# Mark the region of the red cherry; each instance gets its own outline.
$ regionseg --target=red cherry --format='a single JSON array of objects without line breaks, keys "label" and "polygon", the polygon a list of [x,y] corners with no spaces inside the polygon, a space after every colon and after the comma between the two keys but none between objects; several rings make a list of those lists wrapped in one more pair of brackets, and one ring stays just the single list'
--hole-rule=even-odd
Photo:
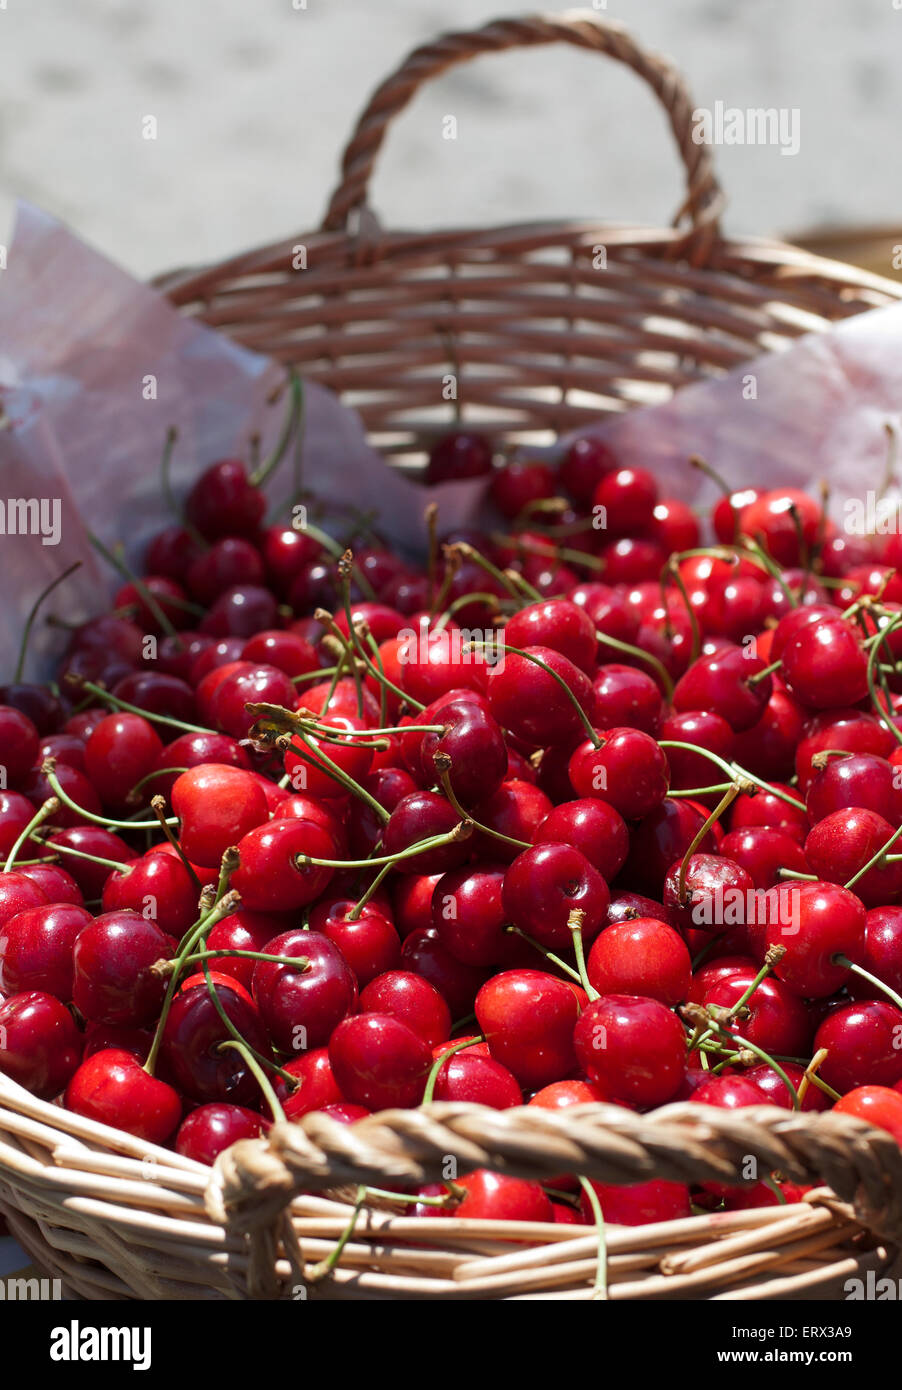
[{"label": "red cherry", "polygon": [[[755,1085],[764,1095],[768,1102],[789,1110],[793,1109],[793,1098],[781,1077],[767,1063],[749,1069],[745,1074],[745,1079]],[[831,1108],[831,1100],[816,1084],[809,1084],[803,1097],[801,1106],[802,1110],[822,1111]],[[784,1061],[780,1065],[793,1084],[797,1093],[804,1074],[803,1067]]]},{"label": "red cherry", "polygon": [[[198,1102],[227,1102],[249,1107],[259,1106],[261,1098],[258,1083],[244,1061],[234,1049],[221,1047],[233,1037],[214,1005],[205,977],[189,976],[179,988],[164,1026],[161,1055],[174,1084],[186,1095]],[[233,978],[210,971],[210,979],[220,1006],[244,1041],[264,1056],[269,1055],[266,1035],[258,1009],[242,986]]]},{"label": "red cherry", "polygon": [[335,1078],[343,1095],[353,1102],[374,1110],[394,1107],[411,1108],[420,1102],[432,1061],[431,1049],[413,1030],[400,1020],[390,1015],[368,1013],[345,1019],[333,1032],[329,1042],[329,1057]]},{"label": "red cherry", "polygon": [[789,924],[770,924],[764,932],[764,945],[781,944],[787,949],[776,967],[776,974],[793,991],[803,997],[821,998],[840,990],[848,976],[847,968],[835,962],[834,957],[840,953],[855,961],[859,960],[863,951],[866,919],[865,910],[859,899],[847,889],[827,882],[793,884],[793,913]]},{"label": "red cherry", "polygon": [[[383,833],[383,851],[388,856],[395,856],[425,840],[452,831],[460,822],[460,817],[444,797],[434,792],[418,791],[402,798],[392,812]],[[404,873],[428,874],[445,871],[456,866],[468,857],[469,845],[465,838],[398,860],[397,868]]]},{"label": "red cherry", "polygon": [[836,811],[818,822],[807,835],[804,848],[811,872],[825,881],[845,883],[856,877],[854,886],[856,894],[867,907],[881,906],[896,898],[902,891],[902,862],[876,864],[860,877],[856,876],[890,840],[893,834],[893,826],[876,812],[858,807],[850,807]]},{"label": "red cherry", "polygon": [[738,1075],[720,1075],[704,1082],[695,1089],[690,1098],[690,1102],[728,1109],[744,1108],[748,1106],[766,1104],[768,1098],[750,1080]]},{"label": "red cherry", "polygon": [[593,944],[587,960],[588,980],[600,994],[644,994],[671,1007],[687,999],[691,976],[691,959],[685,943],[673,928],[652,918],[639,918],[607,927]]},{"label": "red cherry", "polygon": [[[234,950],[262,952],[273,938],[291,927],[293,914],[284,914],[255,912],[242,906],[217,922],[206,938],[206,946],[210,951]],[[255,960],[237,956],[216,957],[213,963],[218,973],[238,980],[247,990],[251,989]]]},{"label": "red cherry", "polygon": [[511,1221],[552,1222],[554,1218],[551,1201],[538,1183],[498,1174],[481,1168],[455,1181],[463,1188],[466,1194],[452,1214],[459,1219]]},{"label": "red cherry", "polygon": [[600,440],[587,435],[578,437],[571,443],[560,465],[559,476],[561,484],[577,503],[587,507],[591,502],[596,488],[604,476],[616,470],[618,465],[616,456],[610,448]]},{"label": "red cherry", "polygon": [[27,991],[0,1002],[0,1071],[43,1100],[52,1100],[62,1092],[78,1066],[81,1054],[81,1037],[71,1015],[62,1002],[53,995],[39,991]]},{"label": "red cherry", "polygon": [[740,926],[754,919],[755,885],[751,875],[738,863],[726,856],[698,853],[688,860],[681,894],[680,885],[682,859],[672,866],[663,884],[663,901],[677,916],[680,925],[685,929],[698,929],[704,931],[721,931],[732,926]]},{"label": "red cherry", "polygon": [[740,830],[733,830],[724,836],[719,848],[721,855],[732,860],[750,874],[756,888],[767,889],[776,886],[786,886],[786,881],[780,877],[779,870],[785,868],[802,874],[810,871],[806,855],[796,839],[781,831],[764,826],[751,826]]},{"label": "red cherry", "polygon": [[175,1148],[177,1152],[198,1162],[212,1165],[219,1154],[239,1140],[259,1137],[264,1129],[260,1115],[240,1106],[220,1103],[213,1103],[197,1107],[187,1116],[180,1126],[175,1137]]},{"label": "red cherry", "polygon": [[847,757],[830,757],[810,781],[806,797],[808,814],[813,825],[835,812],[852,807],[866,808],[876,813],[896,827],[902,820],[902,787],[896,787],[893,766],[887,759],[870,754],[853,754]]},{"label": "red cherry", "polygon": [[581,852],[566,844],[544,843],[522,852],[512,863],[505,874],[502,892],[503,907],[507,918],[542,945],[553,950],[567,949],[572,943],[572,932],[567,923],[574,908],[584,913],[581,928],[585,944],[594,939],[604,923],[609,899],[607,884]]},{"label": "red cherry", "polygon": [[834,1105],[834,1113],[851,1115],[888,1132],[902,1145],[902,1094],[897,1090],[879,1085],[864,1085],[849,1091]]},{"label": "red cherry", "polygon": [[326,937],[316,932],[294,929],[273,938],[265,947],[267,954],[304,959],[309,963],[305,969],[269,961],[257,961],[253,977],[253,996],[273,1043],[279,1051],[290,1054],[324,1045],[337,1025],[356,1009],[357,985],[353,972],[335,945]]},{"label": "red cherry", "polygon": [[225,459],[210,465],[199,477],[189,492],[185,507],[185,516],[200,533],[210,540],[222,535],[237,536],[254,534],[262,520],[265,509],[265,497],[249,480],[243,463],[233,459]]},{"label": "red cherry", "polygon": [[141,1026],[152,1021],[159,1011],[166,990],[166,980],[151,969],[158,961],[171,959],[176,945],[153,921],[131,910],[107,912],[82,929],[75,940],[73,951],[73,1000],[82,1016],[93,1021]]},{"label": "red cherry", "polygon": [[755,826],[764,826],[788,835],[800,842],[804,841],[809,829],[808,817],[802,808],[789,802],[776,792],[783,792],[797,802],[798,798],[791,788],[783,784],[773,783],[775,791],[759,790],[753,795],[742,793],[733,803],[730,815],[731,827],[733,831]]},{"label": "red cherry", "polygon": [[[118,836],[100,826],[87,825],[67,828],[55,833],[49,837],[49,845],[59,847],[69,871],[85,898],[89,901],[99,899],[110,872],[108,865],[94,863],[87,859],[65,853],[65,848],[70,848],[88,855],[125,864],[138,857],[132,849]],[[0,887],[0,900],[2,900],[2,887]]]},{"label": "red cherry", "polygon": [[583,1011],[574,1031],[574,1047],[581,1066],[590,1079],[598,1083],[613,1099],[645,1107],[660,1105],[672,1098],[681,1083],[686,1068],[686,1035],[677,1016],[655,999],[625,994],[603,995]]},{"label": "red cherry", "polygon": [[654,509],[658,502],[658,490],[653,474],[641,469],[621,468],[605,474],[596,486],[592,499],[593,509],[602,521],[604,530],[615,536],[633,534],[646,528],[652,522]]},{"label": "red cherry", "polygon": [[676,711],[705,710],[719,714],[737,734],[750,728],[761,718],[772,691],[772,677],[767,676],[750,683],[752,677],[758,677],[766,669],[764,660],[746,648],[725,644],[712,654],[700,657],[680,680],[674,690],[673,704]]},{"label": "red cherry", "polygon": [[[565,743],[579,735],[583,728],[578,712],[560,682],[569,690],[588,718],[593,718],[596,698],[587,676],[566,657],[548,647],[533,646],[525,649],[526,656],[507,651],[502,661],[488,668],[486,691],[494,718],[518,738],[535,745],[550,746]],[[531,656],[539,658],[549,670],[530,660]]]},{"label": "red cherry", "polygon": [[37,728],[27,714],[11,706],[1,705],[0,710],[0,764],[5,770],[8,781],[14,784],[23,779],[38,760],[39,752],[39,736]]},{"label": "red cherry", "polygon": [[485,969],[463,963],[446,949],[437,933],[431,928],[417,928],[405,938],[401,952],[401,965],[406,969],[414,971],[433,984],[446,1001],[453,1018],[460,1018],[472,1011],[476,994],[485,979]]},{"label": "red cherry", "polygon": [[[684,1184],[663,1180],[653,1180],[645,1183],[619,1186],[592,1181],[591,1185],[598,1197],[605,1222],[611,1225],[636,1226],[686,1218],[691,1212],[689,1187]],[[583,1193],[581,1199],[581,1213],[586,1224],[594,1224],[594,1214],[588,1197]]]},{"label": "red cherry", "polygon": [[276,819],[249,831],[238,843],[240,867],[232,878],[232,886],[240,895],[243,905],[255,911],[287,911],[305,906],[316,899],[332,877],[332,868],[306,864],[303,857],[330,859],[335,857],[337,848],[331,836],[319,826],[310,821],[293,819]]},{"label": "red cherry", "polygon": [[511,1071],[524,1089],[535,1089],[565,1077],[577,1068],[573,1046],[573,1029],[579,1015],[580,997],[569,984],[539,970],[516,969],[496,975],[483,985],[476,997],[475,1010],[481,1031],[487,1039],[492,1056]]},{"label": "red cherry", "polygon": [[[533,841],[539,826],[553,809],[552,801],[540,788],[517,777],[505,781],[494,794],[475,808],[474,815],[480,823],[506,836],[529,843]],[[497,859],[514,859],[518,850],[493,837],[482,837],[478,835],[474,838],[474,849]]]},{"label": "red cherry", "polygon": [[467,1102],[489,1106],[497,1110],[522,1105],[522,1092],[516,1079],[510,1071],[491,1057],[473,1053],[470,1048],[450,1056],[438,1071],[433,1093],[434,1101]]},{"label": "red cherry", "polygon": [[586,609],[566,599],[551,599],[525,607],[509,619],[504,630],[505,640],[509,645],[521,648],[540,646],[556,650],[589,675],[593,673],[596,664],[597,642],[594,623]]},{"label": "red cherry", "polygon": [[0,873],[0,928],[4,928],[14,917],[28,909],[47,905],[47,895],[39,885],[23,874],[11,871]]},{"label": "red cherry", "polygon": [[553,842],[566,844],[581,852],[606,881],[613,879],[625,862],[629,847],[629,835],[626,824],[617,810],[605,801],[594,797],[587,797],[557,805],[541,823],[535,835],[535,843],[539,845]]},{"label": "red cherry", "polygon": [[153,919],[162,931],[178,940],[198,918],[198,888],[185,865],[176,855],[151,851],[141,858],[132,861],[120,871],[111,872],[104,886],[101,902],[105,914],[122,909],[131,909]]},{"label": "red cherry", "polygon": [[599,735],[601,745],[597,748],[588,740],[582,743],[571,756],[568,769],[571,784],[579,797],[596,797],[610,804],[627,820],[647,816],[662,804],[668,789],[668,771],[666,757],[653,738],[637,729],[627,728],[610,728]]},{"label": "red cherry", "polygon": [[842,1092],[867,1084],[892,1086],[902,1078],[902,1011],[885,1000],[867,1000],[852,1003],[837,1009],[826,1017],[817,1030],[813,1046],[815,1053],[825,1047],[829,1053],[821,1065],[819,1075],[835,1090]]},{"label": "red cherry", "polygon": [[[341,743],[332,743],[311,733],[309,737],[310,749],[298,742],[285,755],[285,770],[289,777],[292,789],[317,798],[345,797],[348,789],[334,774],[318,752],[357,782],[363,781],[369,772],[373,757],[373,749],[367,746],[367,741],[345,736]],[[342,735],[366,730],[368,724],[360,718],[337,714],[322,717],[322,724]]]},{"label": "red cherry", "polygon": [[663,705],[662,693],[655,681],[645,672],[626,665],[608,664],[600,667],[593,681],[597,707],[596,720],[600,728],[610,730],[616,727],[627,727],[639,729],[652,736],[658,733]]},{"label": "red cherry", "polygon": [[375,977],[393,969],[400,963],[401,944],[396,928],[386,913],[372,901],[361,910],[359,917],[352,920],[348,915],[355,905],[351,899],[343,898],[331,902],[323,898],[312,908],[309,919],[310,928],[325,935],[338,949],[351,968],[361,988],[369,984]]},{"label": "red cherry", "polygon": [[507,943],[505,927],[508,920],[502,900],[505,871],[501,865],[481,863],[450,871],[437,881],[432,898],[432,923],[438,942],[456,960],[466,965],[487,967],[504,960]]},{"label": "red cherry", "polygon": [[360,994],[359,1013],[391,1016],[405,1023],[432,1048],[449,1038],[451,1030],[451,1015],[447,1004],[437,989],[426,980],[409,971],[396,970],[385,973],[372,980]]},{"label": "red cherry", "polygon": [[493,455],[491,444],[484,436],[472,432],[458,431],[445,436],[436,443],[431,450],[424,480],[431,485],[451,481],[481,477],[491,472]]},{"label": "red cherry", "polygon": [[522,461],[515,460],[494,473],[490,489],[491,500],[501,513],[510,520],[516,519],[532,503],[554,496],[556,487],[555,473],[546,465],[537,461],[526,460]]},{"label": "red cherry", "polygon": [[740,529],[743,534],[759,540],[768,553],[782,566],[799,565],[803,559],[803,548],[808,551],[816,543],[822,520],[821,510],[812,498],[798,489],[785,488],[765,492],[743,508],[739,519]]},{"label": "red cherry", "polygon": [[64,1100],[66,1108],[89,1119],[123,1130],[150,1143],[163,1144],[172,1134],[181,1119],[182,1105],[176,1091],[165,1082],[148,1074],[132,1053],[119,1049],[107,1049],[93,1054],[78,1067],[68,1084]]},{"label": "red cherry", "polygon": [[[811,1025],[808,1012],[802,1002],[779,979],[765,978],[757,986],[745,1004],[743,1014],[726,1027],[735,1037],[748,1041],[771,1055],[805,1055],[811,1040]],[[702,999],[704,1006],[715,1005],[728,1010],[735,1006],[755,980],[757,969],[750,965],[714,983],[705,993]]]},{"label": "red cherry", "polygon": [[302,1054],[285,1063],[283,1069],[296,1078],[299,1083],[297,1089],[291,1090],[281,1076],[273,1076],[273,1085],[288,1118],[296,1118],[342,1100],[341,1093],[333,1075],[327,1048],[321,1047]]},{"label": "red cherry", "polygon": [[[652,896],[660,894],[666,875],[675,861],[681,859],[703,825],[705,818],[700,810],[688,800],[675,801],[666,798],[659,808],[645,817],[631,835],[631,849],[623,872],[626,879],[638,891]],[[714,836],[709,830],[698,847],[700,853],[710,852],[714,847]]]},{"label": "red cherry", "polygon": [[40,864],[20,865],[15,872],[35,883],[45,894],[49,902],[55,904],[68,903],[77,906],[83,906],[84,897],[73,877],[57,864]]},{"label": "red cherry", "polygon": [[217,868],[225,850],[267,820],[268,813],[263,789],[249,771],[223,764],[212,763],[193,768],[178,777],[172,791],[172,806],[180,821],[180,843],[188,859],[206,867]]},{"label": "red cherry", "polygon": [[854,704],[867,696],[867,658],[859,635],[849,622],[838,619],[826,619],[804,627],[787,643],[783,652],[781,674],[791,695],[807,706],[818,709]]},{"label": "red cherry", "polygon": [[67,903],[51,903],[26,909],[8,920],[0,933],[0,989],[7,996],[35,990],[50,994],[64,1002],[72,1000],[73,982],[72,950],[77,936],[93,919],[84,907]]},{"label": "red cherry", "polygon": [[[735,736],[728,723],[721,716],[710,711],[688,711],[669,715],[660,722],[659,737],[664,740],[691,744],[728,760],[734,755]],[[670,783],[675,789],[688,790],[716,783],[719,779],[715,765],[701,753],[690,752],[679,748],[667,748],[666,756],[670,771]]]},{"label": "red cherry", "polygon": [[[859,962],[865,969],[890,988],[898,992],[902,991],[902,906],[887,906],[870,909],[867,914],[863,950]],[[850,975],[847,984],[848,991],[857,998],[883,998],[882,992],[868,981],[856,975]]]}]

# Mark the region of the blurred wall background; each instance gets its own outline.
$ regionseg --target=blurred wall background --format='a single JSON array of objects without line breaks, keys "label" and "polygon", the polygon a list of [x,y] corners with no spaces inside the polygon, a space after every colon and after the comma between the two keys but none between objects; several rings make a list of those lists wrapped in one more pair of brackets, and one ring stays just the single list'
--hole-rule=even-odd
[{"label": "blurred wall background", "polygon": [[[16,196],[44,206],[120,262],[141,275],[215,258],[316,225],[336,177],[340,151],[366,95],[409,48],[442,32],[542,7],[523,0],[328,0],[302,0],[3,0],[0,9],[0,231],[5,241]],[[730,146],[716,150],[719,173],[729,197],[728,229],[754,234],[793,232],[821,224],[902,224],[900,149],[902,145],[902,0],[608,0],[599,13],[627,24],[644,43],[673,57],[689,78],[697,105],[799,108],[801,145],[793,158],[772,146]],[[681,173],[664,118],[637,77],[607,60],[557,47],[481,59],[423,91],[394,128],[375,180],[374,203],[385,222],[409,226],[573,216],[668,222],[680,199]],[[442,117],[458,118],[458,140],[442,139]],[[157,140],[142,139],[142,118],[157,117]],[[548,11],[567,7],[545,0]]]}]

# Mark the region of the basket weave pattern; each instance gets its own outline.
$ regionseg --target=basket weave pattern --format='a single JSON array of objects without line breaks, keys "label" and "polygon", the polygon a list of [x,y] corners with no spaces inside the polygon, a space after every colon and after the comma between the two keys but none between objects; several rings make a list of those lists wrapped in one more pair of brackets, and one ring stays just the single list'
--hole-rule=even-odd
[{"label": "basket weave pattern", "polygon": [[[902,298],[902,286],[772,241],[727,242],[719,229],[722,198],[707,149],[692,140],[692,102],[678,73],[616,26],[591,14],[502,20],[473,33],[451,34],[415,51],[374,93],[345,150],[341,177],[320,230],[199,270],[175,272],[159,283],[174,303],[244,344],[272,355],[356,404],[374,442],[402,462],[416,463],[430,434],[457,417],[512,440],[538,440],[725,370],[841,318]],[[606,1233],[610,1298],[841,1298],[845,1279],[902,1270],[902,1152],[890,1136],[849,1117],[765,1108],[730,1112],[676,1104],[642,1117],[613,1106],[586,1106],[565,1112],[439,1104],[376,1115],[350,1127],[314,1114],[233,1147],[212,1169],[46,1104],[0,1076],[0,1208],[23,1246],[71,1291],[87,1298],[590,1298],[596,1295],[597,1235],[591,1228],[409,1217],[398,1203],[375,1201],[362,1210],[335,1271],[321,1280],[315,1268],[349,1227],[358,1183],[380,1186],[441,1178],[452,1158],[460,1175],[480,1166],[536,1179],[571,1171],[614,1184],[649,1180],[740,1182],[749,1159],[796,1182],[821,1184],[799,1205],[721,1213]],[[423,82],[476,55],[560,41],[624,62],[645,79],[665,108],[686,173],[686,197],[670,229],[559,224],[411,233],[383,231],[366,205],[369,177],[388,127]],[[459,377],[459,401],[441,407],[441,379],[450,369]],[[305,247],[306,269],[294,269],[297,246]]]}]

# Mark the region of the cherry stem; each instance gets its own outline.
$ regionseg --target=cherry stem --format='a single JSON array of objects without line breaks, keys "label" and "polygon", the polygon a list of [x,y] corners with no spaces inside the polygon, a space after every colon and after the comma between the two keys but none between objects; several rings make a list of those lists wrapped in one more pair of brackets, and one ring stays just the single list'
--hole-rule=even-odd
[{"label": "cherry stem", "polygon": [[21,832],[13,844],[10,850],[3,868],[3,874],[11,871],[18,854],[34,830],[55,813],[60,808],[60,800],[55,796],[51,796],[44,802]]},{"label": "cherry stem", "polygon": [[142,601],[151,613],[161,629],[171,638],[179,649],[184,649],[184,642],[160,604],[141,579],[137,577],[123,559],[108,549],[93,532],[87,531],[87,539],[100,556],[110,564],[126,581],[134,586]]},{"label": "cherry stem", "polygon": [[212,907],[202,912],[197,922],[187,932],[175,958],[149,1053],[143,1069],[153,1077],[164,1029],[178,985],[184,961],[191,953],[194,947],[215,924],[238,906],[240,900],[236,892],[224,894]]},{"label": "cherry stem", "polygon": [[798,1093],[787,1073],[775,1058],[766,1052],[756,1044],[741,1036],[735,1036],[722,1027],[717,1021],[713,1020],[713,1028],[719,1033],[733,1042],[738,1042],[742,1050],[746,1050],[757,1056],[771,1068],[780,1078],[788,1090],[792,1099],[793,1109],[797,1112],[800,1108],[800,1101]]},{"label": "cherry stem", "polygon": [[827,1048],[821,1048],[816,1052],[807,1066],[798,1086],[798,1098],[801,1106],[811,1083],[817,1071],[829,1054]]},{"label": "cherry stem", "polygon": [[366,1186],[360,1185],[358,1189],[351,1217],[340,1237],[327,1256],[306,1272],[306,1278],[309,1283],[319,1282],[328,1276],[336,1266],[346,1245],[350,1239],[355,1229],[363,1207],[369,1194]]},{"label": "cherry stem", "polygon": [[547,948],[542,945],[534,938],[516,926],[511,924],[504,927],[505,931],[519,936],[538,952],[549,962],[565,973],[578,984],[582,985],[582,980],[579,971]]},{"label": "cherry stem", "polygon": [[[337,542],[327,532],[307,521],[303,529],[325,549],[336,561],[340,561],[346,549]],[[364,595],[370,601],[376,601],[377,597],[372,585],[364,572],[360,570],[358,566],[352,565],[353,576]]]},{"label": "cherry stem", "polygon": [[280,435],[272,452],[249,477],[251,487],[262,488],[273,474],[285,455],[295,431],[299,429],[303,419],[304,396],[301,380],[295,369],[290,368],[288,382],[290,394],[289,407]]},{"label": "cherry stem", "polygon": [[[300,973],[306,973],[310,968],[309,957],[291,957],[236,948],[217,948],[194,953],[184,958],[183,965],[199,963],[206,959],[233,957],[269,962],[288,966]],[[168,960],[165,965],[169,966]]]},{"label": "cherry stem", "polygon": [[600,1201],[592,1183],[581,1175],[578,1180],[592,1210],[598,1237],[597,1269],[592,1294],[592,1300],[603,1301],[608,1299],[606,1226]]},{"label": "cherry stem", "polygon": [[222,1042],[217,1046],[217,1051],[221,1052],[227,1049],[235,1050],[242,1058],[248,1068],[254,1076],[269,1107],[274,1121],[279,1122],[286,1122],[286,1116],[283,1108],[272,1086],[258,1062],[252,1049],[244,1041],[233,1038]]},{"label": "cherry stem", "polygon": [[345,921],[355,921],[359,920],[364,909],[376,892],[385,878],[394,866],[390,863],[384,865],[377,874],[370,885],[346,915]]},{"label": "cherry stem", "polygon": [[112,870],[123,872],[126,868],[129,861],[116,861],[91,854],[62,843],[57,843],[50,839],[40,836],[36,839],[52,852],[51,859],[37,862],[50,862],[60,854],[73,856]]},{"label": "cherry stem", "polygon": [[486,573],[496,580],[517,603],[519,607],[523,606],[522,597],[512,580],[502,571],[469,543],[461,541],[445,548],[451,553],[473,561]]},{"label": "cherry stem", "polygon": [[608,635],[596,629],[595,636],[600,644],[640,660],[652,668],[656,674],[668,701],[672,698],[674,688],[672,679],[669,673],[658,658],[640,648]]},{"label": "cherry stem", "polygon": [[134,803],[138,801],[142,790],[147,783],[158,777],[166,775],[180,775],[186,773],[189,769],[185,767],[171,767],[158,769],[147,774],[138,781],[131,789],[125,798],[127,802]]},{"label": "cherry stem", "polygon": [[424,839],[393,855],[354,860],[323,859],[304,855],[297,855],[295,861],[299,868],[305,868],[310,866],[327,867],[342,869],[380,867],[384,865],[391,866],[400,861],[412,858],[427,851],[455,842],[470,835],[474,828],[473,822],[467,818],[447,832]]},{"label": "cherry stem", "polygon": [[298,728],[294,736],[300,740],[304,747],[299,749],[290,739],[288,747],[299,756],[306,755],[313,766],[330,776],[348,791],[366,803],[380,821],[384,824],[390,819],[390,813],[365,788],[335,763],[324,751],[320,743],[316,743]]},{"label": "cherry stem", "polygon": [[571,933],[579,980],[588,997],[589,1001],[593,1002],[600,997],[600,993],[591,984],[588,977],[584,951],[584,946],[582,930],[586,912],[579,908],[573,908],[568,917],[567,926]]},{"label": "cherry stem", "polygon": [[887,852],[902,834],[902,825],[900,825],[885,843],[855,874],[843,887],[850,889],[862,879],[872,867],[885,859]]},{"label": "cherry stem", "polygon": [[677,896],[680,904],[685,902],[685,880],[689,862],[711,828],[729,807],[743,789],[741,783],[733,783],[700,827],[687,848],[680,865]]},{"label": "cherry stem", "polygon": [[701,796],[706,795],[725,792],[733,783],[719,783],[704,787],[678,790],[669,789],[667,794],[669,799],[688,798],[697,798]]},{"label": "cherry stem", "polygon": [[807,811],[804,803],[768,783],[735,762],[730,763],[704,747],[677,740],[659,740],[659,746],[664,749],[675,748],[701,755],[711,761],[733,780],[740,779],[754,784],[756,788],[766,791],[802,811]]},{"label": "cherry stem", "polygon": [[784,880],[817,882],[819,881],[816,875],[804,873],[785,868],[781,868],[777,871],[780,878]]},{"label": "cherry stem", "polygon": [[688,616],[691,630],[691,642],[690,663],[694,663],[698,657],[701,647],[701,635],[697,615],[691,602],[682,576],[679,570],[679,558],[675,556],[670,559],[665,567],[664,573],[669,575],[679,592]]},{"label": "cherry stem", "polygon": [[158,819],[161,828],[168,842],[170,843],[196,888],[198,895],[202,892],[203,887],[194,867],[185,855],[184,851],[173,832],[165,814],[165,799],[160,795],[156,795],[151,800],[151,808]]},{"label": "cherry stem", "polygon": [[[869,694],[873,705],[881,721],[887,728],[898,744],[902,745],[902,734],[896,724],[891,712],[892,706],[885,710],[881,707],[874,680],[874,669],[881,642],[876,642],[871,648],[868,656],[866,672]],[[902,622],[902,614],[897,614],[879,634],[882,639],[886,639]]]},{"label": "cherry stem", "polygon": [[[106,828],[115,827],[120,829],[133,830],[147,829],[156,830],[160,827],[158,821],[148,822],[122,821],[103,817],[90,812],[70,798],[60,784],[55,774],[55,759],[45,759],[40,769],[46,777],[51,790],[61,803],[78,813],[80,817]],[[166,823],[175,825],[179,822],[174,818]]]},{"label": "cherry stem", "polygon": [[782,657],[754,673],[747,679],[746,684],[752,688],[781,668],[782,664]]},{"label": "cherry stem", "polygon": [[348,627],[348,636],[342,633],[333,616],[324,610],[316,610],[316,617],[323,622],[336,642],[340,644],[344,653],[344,661],[354,681],[356,694],[358,717],[363,718],[363,688],[361,676],[355,654],[356,644],[353,631],[353,620],[350,596],[350,585],[353,558],[351,550],[345,550],[338,562],[338,571],[341,584],[341,597]]},{"label": "cherry stem", "polygon": [[733,1005],[725,1017],[736,1017],[761,984],[786,953],[786,947],[779,945],[768,947],[763,964],[753,980],[743,994]]},{"label": "cherry stem", "polygon": [[[601,748],[603,744],[574,693],[563,678],[542,659],[524,649],[503,643],[503,652],[519,656],[531,662],[551,676],[564,692],[577,713],[584,728],[588,739],[596,749]],[[481,641],[470,641],[465,644],[467,648],[477,647],[492,648],[496,646],[495,642]]]},{"label": "cherry stem", "polygon": [[902,1012],[902,997],[884,982],[861,966],[853,962],[844,953],[835,953],[832,958],[833,963],[848,969],[851,973],[863,979],[879,990]]},{"label": "cherry stem", "polygon": [[509,836],[472,818],[460,802],[450,782],[450,774],[452,767],[450,756],[442,752],[438,752],[433,755],[433,762],[439,777],[439,782],[451,806],[463,820],[471,820],[474,830],[520,850],[531,849],[531,844]]},{"label": "cherry stem", "polygon": [[81,561],[76,561],[53,580],[39,595],[32,606],[26,618],[13,677],[13,682],[18,683],[22,680],[30,636],[39,610],[48,596],[72,574],[81,567]]},{"label": "cherry stem", "polygon": [[438,1076],[446,1060],[454,1054],[485,1040],[483,1034],[465,1039],[445,1049],[440,1056],[435,1059],[428,1076],[421,1104],[425,1105],[432,1102]]},{"label": "cherry stem", "polygon": [[146,710],[115,697],[101,686],[89,681],[78,680],[78,689],[88,691],[103,703],[109,705],[115,709],[133,713],[153,723],[160,723],[190,733],[211,734],[216,731],[187,723],[169,716]]}]

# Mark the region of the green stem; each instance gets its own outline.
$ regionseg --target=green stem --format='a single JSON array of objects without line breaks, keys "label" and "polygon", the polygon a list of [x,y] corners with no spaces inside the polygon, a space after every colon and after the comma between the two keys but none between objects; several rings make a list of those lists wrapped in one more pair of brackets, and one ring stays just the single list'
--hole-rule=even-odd
[{"label": "green stem", "polygon": [[39,595],[32,606],[26,618],[12,682],[18,683],[22,681],[29,640],[39,610],[48,596],[72,574],[81,567],[81,561],[76,561],[52,581]]},{"label": "green stem", "polygon": [[[55,774],[55,764],[51,758],[42,763],[42,770],[53,793],[61,803],[78,813],[82,818],[108,829],[112,827],[129,830],[144,829],[158,830],[159,825],[158,821],[148,822],[121,821],[93,814],[72,800],[61,786]],[[178,825],[177,819],[173,818],[168,824]]]},{"label": "green stem", "polygon": [[18,854],[35,829],[36,829],[59,809],[60,803],[56,796],[51,796],[42,805],[21,832],[13,844],[4,863],[3,873],[9,873],[12,869]]},{"label": "green stem", "polygon": [[274,1090],[251,1049],[242,1041],[235,1038],[221,1042],[218,1046],[217,1051],[229,1049],[237,1051],[255,1078],[270,1110],[274,1120],[278,1122],[285,1122],[286,1118],[284,1110]]},{"label": "green stem", "polygon": [[446,1060],[455,1053],[484,1041],[484,1037],[480,1035],[465,1039],[447,1048],[435,1059],[428,1076],[421,1104],[425,1105],[432,1102],[438,1076]]},{"label": "green stem", "polygon": [[832,958],[833,963],[848,969],[853,974],[865,980],[884,994],[898,1009],[902,1012],[902,997],[888,985],[870,972],[853,962],[844,953],[835,953]]},{"label": "green stem", "polygon": [[606,1231],[604,1216],[598,1196],[590,1181],[580,1175],[579,1182],[592,1210],[598,1235],[598,1244],[597,1267],[592,1296],[594,1300],[608,1300]]}]

